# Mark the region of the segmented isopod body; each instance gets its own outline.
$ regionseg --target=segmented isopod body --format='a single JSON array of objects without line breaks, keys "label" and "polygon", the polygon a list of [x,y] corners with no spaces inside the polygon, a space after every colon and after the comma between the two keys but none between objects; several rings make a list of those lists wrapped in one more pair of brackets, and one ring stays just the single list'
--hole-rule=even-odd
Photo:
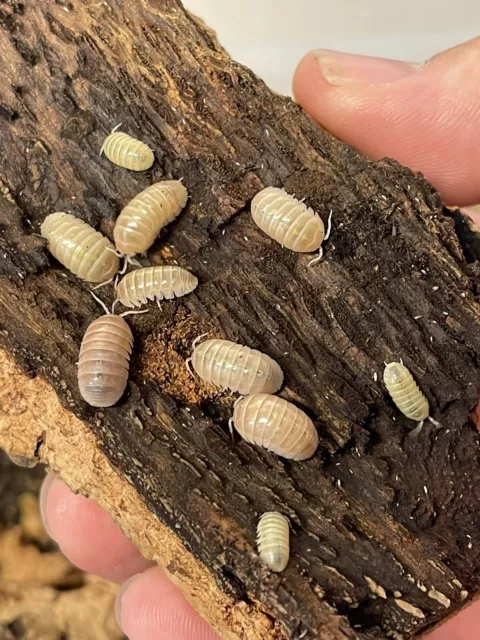
[{"label": "segmented isopod body", "polygon": [[123,305],[131,308],[138,307],[150,300],[172,299],[176,297],[180,297],[192,292],[198,286],[198,279],[189,271],[178,266],[153,266],[132,271],[123,278],[117,287],[117,297]]},{"label": "segmented isopod body", "polygon": [[128,380],[129,362],[133,344],[133,335],[127,323],[122,317],[110,314],[99,317],[90,324],[83,338],[81,346],[78,367],[78,383],[80,392],[85,401],[93,407],[108,407],[114,405],[123,395]]},{"label": "segmented isopod body", "polygon": [[249,442],[263,447],[285,458],[296,460],[305,460],[313,455],[318,445],[318,436],[315,426],[308,416],[296,406],[283,399],[276,396],[262,393],[247,396],[237,401],[234,408],[233,423],[240,435]]},{"label": "segmented isopod body", "polygon": [[253,393],[274,393],[279,390],[283,382],[283,373],[279,365],[269,356],[251,348],[227,340],[217,339],[210,339],[195,347],[191,360],[194,370],[202,379],[219,387],[246,395]]},{"label": "segmented isopod body", "polygon": [[123,132],[115,130],[108,135],[104,142],[101,150],[111,162],[121,167],[136,171],[143,171],[149,169],[152,165],[154,161],[154,155],[152,150],[144,143],[134,138]]},{"label": "segmented isopod body", "polygon": [[253,199],[251,205],[251,211],[253,219],[260,229],[282,245],[295,252],[313,252],[320,248],[325,236],[325,231],[323,222],[319,215],[300,201],[282,189],[274,187],[267,187],[258,193]]},{"label": "segmented isopod body", "polygon": [[390,395],[398,408],[406,417],[419,422],[426,420],[429,416],[429,404],[427,399],[419,388],[412,375],[405,365],[398,362],[394,362],[387,365],[384,372],[384,382]]},{"label": "segmented isopod body", "polygon": [[67,268],[80,278],[89,282],[100,283],[109,280],[117,273],[119,266],[119,259],[111,242],[99,232],[83,221],[70,214],[62,212],[57,212],[47,216],[41,227],[41,235],[48,240],[48,248],[52,255]]},{"label": "segmented isopod body", "polygon": [[258,523],[257,530],[257,541],[258,551],[261,559],[273,572],[282,572],[288,564],[290,552],[289,539],[289,522],[287,518],[278,512],[266,512],[261,517]]},{"label": "segmented isopod body", "polygon": [[130,256],[145,252],[152,245],[161,229],[177,217],[187,202],[188,192],[181,182],[176,180],[172,180],[153,184],[140,193],[121,211],[114,228],[114,239],[117,250],[124,255]]}]

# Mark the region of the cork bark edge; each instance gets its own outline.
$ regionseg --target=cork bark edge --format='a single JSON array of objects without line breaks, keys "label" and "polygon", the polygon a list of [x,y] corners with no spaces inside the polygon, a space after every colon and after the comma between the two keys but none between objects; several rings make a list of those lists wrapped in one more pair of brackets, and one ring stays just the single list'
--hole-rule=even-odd
[{"label": "cork bark edge", "polygon": [[169,576],[195,608],[219,633],[224,640],[279,640],[286,637],[269,616],[260,610],[261,605],[254,606],[243,602],[235,602],[220,589],[209,570],[189,552],[171,530],[152,515],[135,490],[118,472],[98,448],[94,437],[85,424],[62,406],[54,389],[47,381],[39,377],[29,378],[7,352],[0,350],[0,446],[10,455],[32,459],[36,457],[63,480],[75,492],[80,493],[94,500],[109,513],[144,556],[164,567]]}]

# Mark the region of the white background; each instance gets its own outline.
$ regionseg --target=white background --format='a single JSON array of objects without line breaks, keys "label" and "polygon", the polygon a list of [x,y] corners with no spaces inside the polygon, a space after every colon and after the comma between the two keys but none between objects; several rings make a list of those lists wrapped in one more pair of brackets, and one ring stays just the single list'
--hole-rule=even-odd
[{"label": "white background", "polygon": [[222,43],[234,58],[250,67],[274,89],[282,93],[290,93],[291,78],[296,65],[303,55],[311,49],[326,48],[362,54],[382,56],[421,62],[435,53],[480,34],[480,0],[184,0],[185,6],[205,20],[209,26],[216,30]]}]

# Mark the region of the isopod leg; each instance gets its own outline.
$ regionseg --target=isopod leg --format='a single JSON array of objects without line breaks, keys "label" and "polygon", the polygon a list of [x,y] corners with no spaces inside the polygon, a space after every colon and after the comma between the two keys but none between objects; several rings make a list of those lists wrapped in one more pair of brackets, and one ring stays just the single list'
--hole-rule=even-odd
[{"label": "isopod leg", "polygon": [[137,260],[131,256],[127,256],[126,258],[126,262],[130,265],[138,267],[142,267],[142,264]]},{"label": "isopod leg", "polygon": [[202,338],[208,335],[208,331],[207,333],[202,334],[195,339],[192,343],[192,349],[194,349]]},{"label": "isopod leg", "polygon": [[421,421],[414,430],[413,430],[409,433],[409,437],[412,438],[416,438],[420,433],[423,427],[424,421]]},{"label": "isopod leg", "polygon": [[443,428],[443,426],[442,424],[431,417],[429,417],[428,420],[435,426],[437,430]]},{"label": "isopod leg", "polygon": [[192,377],[194,377],[194,372],[192,371],[191,364],[192,358],[188,357],[186,361],[186,366],[187,370]]},{"label": "isopod leg", "polygon": [[329,238],[331,234],[332,226],[332,220],[333,210],[330,210],[330,211],[327,223],[327,231],[324,237],[323,242],[327,241]]},{"label": "isopod leg", "polygon": [[92,288],[93,291],[101,288],[113,282],[114,278],[113,277],[108,280],[99,284]]},{"label": "isopod leg", "polygon": [[234,438],[234,421],[233,417],[231,417],[228,422],[229,431],[233,441]]},{"label": "isopod leg", "polygon": [[319,250],[318,256],[310,261],[307,265],[307,269],[320,261],[322,261],[321,260],[323,256],[323,247],[321,246]]},{"label": "isopod leg", "polygon": [[102,307],[106,314],[107,315],[111,315],[111,313],[110,311],[102,300],[99,298],[91,291],[91,294],[92,296],[98,304]]},{"label": "isopod leg", "polygon": [[162,310],[160,302],[160,299],[158,298],[156,298],[156,303],[160,311]]}]

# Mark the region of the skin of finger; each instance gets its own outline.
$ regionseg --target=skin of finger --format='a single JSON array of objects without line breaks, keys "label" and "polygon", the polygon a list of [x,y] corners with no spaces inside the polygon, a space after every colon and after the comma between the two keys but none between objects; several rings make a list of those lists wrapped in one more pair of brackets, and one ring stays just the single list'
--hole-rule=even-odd
[{"label": "skin of finger", "polygon": [[480,601],[477,601],[454,618],[453,618],[432,633],[425,637],[425,640],[478,640],[480,625]]},{"label": "skin of finger", "polygon": [[40,507],[47,530],[63,552],[73,564],[84,570],[114,582],[122,582],[151,566],[151,562],[145,560],[133,544],[129,541],[109,515],[95,503],[80,495],[75,495],[61,480],[49,476],[45,482],[41,494]]},{"label": "skin of finger", "polygon": [[221,640],[218,636],[201,616],[194,611],[181,592],[168,578],[163,570],[159,567],[153,567],[142,574],[132,579],[120,592],[117,597],[117,618],[124,633],[128,636],[129,640]]},{"label": "skin of finger", "polygon": [[301,62],[296,72],[293,85],[296,99],[316,120],[335,135],[374,159],[392,157],[414,170],[422,171],[439,191],[446,202],[462,206],[480,202],[480,185],[477,168],[480,163],[480,85],[475,79],[471,64],[480,65],[480,39],[463,46],[469,50],[446,52],[431,61],[417,73],[391,83],[374,85],[368,84],[349,85],[344,87],[331,86],[324,80],[315,54],[308,54]]}]

